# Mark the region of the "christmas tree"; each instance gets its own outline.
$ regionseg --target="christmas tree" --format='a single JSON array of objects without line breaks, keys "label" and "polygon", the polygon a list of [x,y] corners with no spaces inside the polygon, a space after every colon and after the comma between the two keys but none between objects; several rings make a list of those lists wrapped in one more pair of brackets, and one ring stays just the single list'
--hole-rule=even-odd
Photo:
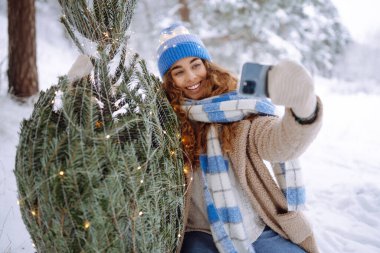
[{"label": "christmas tree", "polygon": [[182,213],[185,189],[179,127],[176,117],[160,86],[159,80],[147,70],[145,62],[127,48],[128,32],[136,0],[59,0],[63,13],[61,21],[80,51],[91,59],[93,70],[84,77],[73,79],[63,76],[59,78],[58,84],[41,93],[30,119],[22,121],[17,151],[15,172],[18,186],[20,207],[23,219],[38,252],[173,252],[183,231]]}]

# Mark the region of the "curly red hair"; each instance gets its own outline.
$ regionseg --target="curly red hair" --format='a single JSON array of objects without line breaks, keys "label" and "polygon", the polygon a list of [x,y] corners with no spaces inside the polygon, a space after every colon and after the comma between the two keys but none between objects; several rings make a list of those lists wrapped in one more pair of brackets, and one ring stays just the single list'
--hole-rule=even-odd
[{"label": "curly red hair", "polygon": [[[186,162],[192,165],[198,164],[199,162],[198,158],[200,153],[205,152],[206,146],[206,135],[210,125],[210,123],[206,123],[191,121],[188,118],[187,112],[182,109],[181,105],[184,101],[185,97],[183,95],[181,90],[175,85],[169,70],[164,76],[162,85],[172,106],[180,121],[182,141],[185,158]],[[236,89],[237,85],[237,78],[228,71],[214,63],[204,60],[203,59],[207,72],[205,83],[205,87],[207,87],[204,97],[216,96]],[[221,141],[223,153],[228,153],[231,147],[230,142],[232,135],[232,130],[234,123],[220,125],[222,129]]]}]

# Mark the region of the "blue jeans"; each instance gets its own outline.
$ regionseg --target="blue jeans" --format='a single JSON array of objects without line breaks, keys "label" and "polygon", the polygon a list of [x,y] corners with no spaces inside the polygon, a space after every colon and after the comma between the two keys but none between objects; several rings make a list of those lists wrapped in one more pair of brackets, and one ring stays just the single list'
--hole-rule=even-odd
[{"label": "blue jeans", "polygon": [[[279,235],[267,226],[263,232],[259,237],[253,244],[256,253],[306,253],[302,248],[288,240],[285,239]],[[185,233],[183,244],[181,249],[181,253],[219,253],[214,243],[212,236],[208,234],[203,232],[194,231]]]}]

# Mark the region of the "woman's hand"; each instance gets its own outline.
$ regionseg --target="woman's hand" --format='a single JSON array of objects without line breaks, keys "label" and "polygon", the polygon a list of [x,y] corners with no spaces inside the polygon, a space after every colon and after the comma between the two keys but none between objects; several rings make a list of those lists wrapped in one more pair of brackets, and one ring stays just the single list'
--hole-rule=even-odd
[{"label": "woman's hand", "polygon": [[71,67],[67,75],[68,77],[69,82],[74,82],[80,79],[85,76],[89,75],[93,68],[93,66],[90,58],[86,55],[79,55],[73,65]]},{"label": "woman's hand", "polygon": [[294,114],[299,118],[306,119],[313,115],[316,110],[317,100],[314,91],[314,84],[310,75],[303,66],[293,61],[285,60],[274,66],[268,73],[268,90],[269,96],[274,104],[281,105],[291,108]]}]

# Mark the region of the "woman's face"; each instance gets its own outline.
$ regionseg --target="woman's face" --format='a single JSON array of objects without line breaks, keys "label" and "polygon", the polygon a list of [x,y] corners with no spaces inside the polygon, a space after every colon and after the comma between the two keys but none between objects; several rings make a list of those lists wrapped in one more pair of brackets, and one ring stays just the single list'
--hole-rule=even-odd
[{"label": "woman's face", "polygon": [[206,67],[201,59],[196,57],[188,57],[177,61],[169,70],[175,85],[182,90],[185,97],[190,99],[194,99],[196,100],[204,98],[206,92],[205,81],[207,75],[207,71]]}]

